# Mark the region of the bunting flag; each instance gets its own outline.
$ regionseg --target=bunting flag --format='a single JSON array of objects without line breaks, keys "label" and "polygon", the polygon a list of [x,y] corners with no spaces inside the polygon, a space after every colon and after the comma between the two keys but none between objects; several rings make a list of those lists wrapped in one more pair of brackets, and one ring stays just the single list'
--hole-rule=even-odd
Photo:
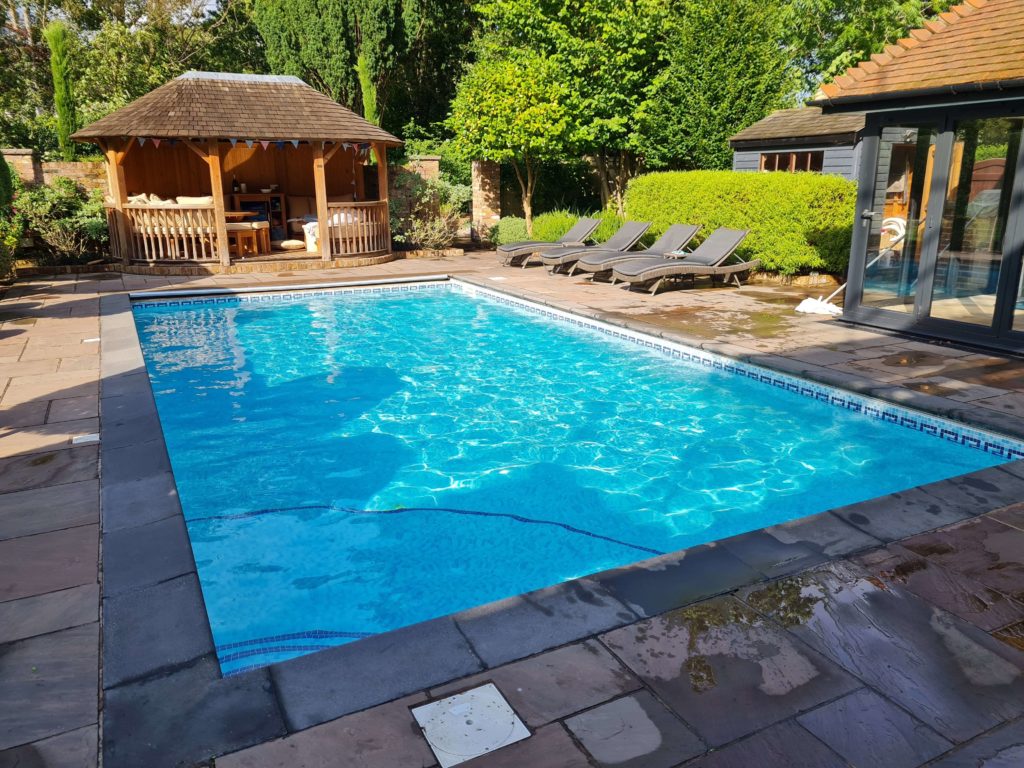
[{"label": "bunting flag", "polygon": [[346,151],[352,148],[351,144],[346,142],[342,142],[341,147]]},{"label": "bunting flag", "polygon": [[161,139],[157,138],[153,138],[152,141],[155,147],[155,148],[159,148],[161,141]]},{"label": "bunting flag", "polygon": [[372,146],[368,143],[361,143],[359,146],[361,150],[367,150]]},{"label": "bunting flag", "polygon": [[284,141],[276,141],[275,144],[276,148],[280,150],[283,150],[285,146],[286,142]]},{"label": "bunting flag", "polygon": [[228,141],[233,149],[236,145],[238,141],[238,139],[234,138],[228,139],[230,140]]},{"label": "bunting flag", "polygon": [[137,141],[140,147],[144,145],[146,140],[144,137],[137,137]]},{"label": "bunting flag", "polygon": [[300,141],[296,139],[292,139],[291,141],[292,146],[297,149],[299,145]]},{"label": "bunting flag", "polygon": [[247,148],[252,149],[254,142],[253,140],[245,140],[245,145],[246,143]]},{"label": "bunting flag", "polygon": [[169,146],[176,146],[178,140],[173,138],[172,139],[168,139],[167,142]]},{"label": "bunting flag", "polygon": [[270,144],[270,140],[262,140],[259,142],[263,149],[267,150]]}]

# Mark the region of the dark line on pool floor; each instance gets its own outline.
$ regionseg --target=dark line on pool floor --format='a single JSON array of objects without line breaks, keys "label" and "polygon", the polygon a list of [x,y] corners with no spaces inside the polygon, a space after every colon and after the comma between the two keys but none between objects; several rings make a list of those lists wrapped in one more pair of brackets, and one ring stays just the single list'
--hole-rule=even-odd
[{"label": "dark line on pool floor", "polygon": [[202,522],[243,519],[278,513],[309,511],[330,511],[354,514],[383,515],[393,515],[411,512],[440,512],[459,515],[507,519],[525,524],[554,526],[569,532],[586,536],[654,555],[664,555],[663,551],[627,542],[556,521],[531,518],[509,513],[488,512],[448,508],[429,508],[415,507],[380,510],[366,510],[328,505],[305,505],[292,507],[270,508],[240,513],[208,516],[186,520],[189,524]]}]

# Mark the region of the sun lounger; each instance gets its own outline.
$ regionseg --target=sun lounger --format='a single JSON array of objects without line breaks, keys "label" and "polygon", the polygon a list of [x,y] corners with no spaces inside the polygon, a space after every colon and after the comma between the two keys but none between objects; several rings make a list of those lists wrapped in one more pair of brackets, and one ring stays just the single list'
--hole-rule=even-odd
[{"label": "sun lounger", "polygon": [[515,266],[536,252],[542,252],[553,249],[570,248],[579,248],[584,246],[586,241],[593,233],[601,223],[599,219],[589,218],[581,218],[557,242],[537,241],[522,241],[498,246],[497,250],[499,261],[505,266]]},{"label": "sun lounger", "polygon": [[[546,251],[540,255],[542,263],[554,272],[572,265],[584,255],[594,251],[611,252],[622,254],[634,246],[651,226],[650,222],[630,222],[625,223],[607,240],[603,244],[579,248],[565,249]],[[524,263],[524,267],[529,260],[528,256]]]},{"label": "sun lounger", "polygon": [[673,224],[648,249],[624,252],[598,249],[589,249],[575,262],[569,273],[586,272],[594,275],[611,272],[615,265],[632,259],[671,258],[673,254],[677,254],[676,258],[682,258],[685,254],[680,253],[700,229],[700,225]]},{"label": "sun lounger", "polygon": [[666,281],[688,278],[693,279],[699,276],[710,276],[714,282],[721,278],[734,281],[739,287],[741,278],[745,279],[747,273],[759,266],[760,259],[726,265],[749,231],[719,228],[691,253],[684,258],[674,259],[636,259],[621,263],[613,269],[612,283],[625,282],[632,286],[651,287],[651,294],[656,294]]}]

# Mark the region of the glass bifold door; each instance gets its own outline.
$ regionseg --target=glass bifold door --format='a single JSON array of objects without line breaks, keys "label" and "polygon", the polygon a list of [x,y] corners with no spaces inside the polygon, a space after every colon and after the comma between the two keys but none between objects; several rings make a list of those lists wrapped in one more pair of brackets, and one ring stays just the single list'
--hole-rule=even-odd
[{"label": "glass bifold door", "polygon": [[[1024,235],[1022,179],[1018,179],[1024,118],[1016,117],[987,117],[881,126],[865,145],[865,162],[874,161],[873,184],[860,192],[859,236],[852,255],[848,307],[854,317],[865,316],[894,328],[915,328],[965,340],[986,336],[1011,341],[1024,338],[1024,279],[1021,268],[1022,239]],[[862,185],[870,176],[862,173]]]}]

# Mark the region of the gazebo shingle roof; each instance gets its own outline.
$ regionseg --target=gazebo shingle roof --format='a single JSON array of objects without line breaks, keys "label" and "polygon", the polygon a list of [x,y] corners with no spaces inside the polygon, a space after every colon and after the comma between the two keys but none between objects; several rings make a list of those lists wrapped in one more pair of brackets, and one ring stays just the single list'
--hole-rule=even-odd
[{"label": "gazebo shingle roof", "polygon": [[938,92],[956,94],[1024,87],[1024,0],[966,0],[928,23],[925,28],[913,30],[908,36],[846,71],[831,82],[821,86],[812,103],[824,106],[903,98]]},{"label": "gazebo shingle roof", "polygon": [[729,142],[735,147],[751,143],[767,143],[786,142],[799,139],[809,139],[824,143],[830,141],[842,141],[852,143],[864,126],[864,113],[854,112],[823,115],[819,107],[801,107],[799,108],[778,110],[729,138]]},{"label": "gazebo shingle roof", "polygon": [[169,139],[226,139],[284,141],[292,140],[317,141],[381,142],[392,145],[402,144],[399,139],[314,89],[297,77],[199,72],[187,72],[124,107],[77,131],[73,136],[77,141],[119,137],[139,137]]}]

